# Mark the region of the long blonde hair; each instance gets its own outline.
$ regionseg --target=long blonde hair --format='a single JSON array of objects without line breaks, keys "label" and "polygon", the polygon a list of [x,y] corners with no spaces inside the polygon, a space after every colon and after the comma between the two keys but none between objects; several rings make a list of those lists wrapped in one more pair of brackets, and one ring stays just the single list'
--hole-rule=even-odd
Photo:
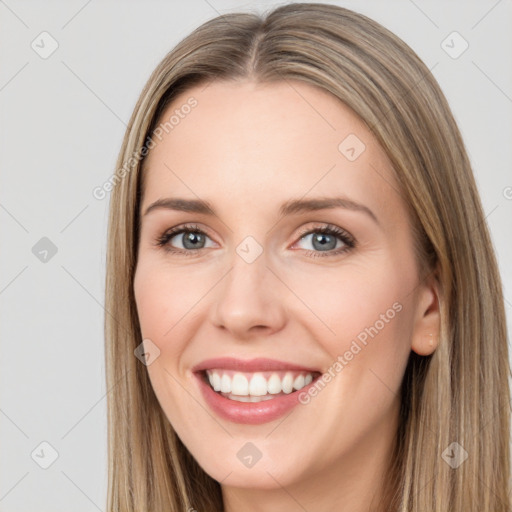
[{"label": "long blonde hair", "polygon": [[[373,20],[339,6],[303,3],[283,5],[261,16],[251,13],[225,14],[203,24],[169,52],[151,75],[138,100],[127,129],[112,182],[107,262],[105,335],[108,400],[108,433],[109,461],[108,512],[223,511],[221,485],[204,472],[178,438],[155,398],[146,370],[133,353],[142,340],[134,298],[133,279],[137,261],[138,231],[142,167],[150,138],[164,110],[177,94],[201,82],[249,78],[261,82],[302,80],[332,93],[364,120],[389,157],[414,222],[419,261],[427,271],[435,272],[442,291],[440,344],[432,356],[423,357],[411,352],[403,381],[400,426],[396,437],[395,456],[387,479],[389,502],[386,511],[441,512],[510,512],[509,483],[510,461],[510,375],[503,293],[496,261],[465,146],[449,107],[431,72],[405,43]],[[442,453],[455,441],[469,454],[460,467],[451,468]]]}]

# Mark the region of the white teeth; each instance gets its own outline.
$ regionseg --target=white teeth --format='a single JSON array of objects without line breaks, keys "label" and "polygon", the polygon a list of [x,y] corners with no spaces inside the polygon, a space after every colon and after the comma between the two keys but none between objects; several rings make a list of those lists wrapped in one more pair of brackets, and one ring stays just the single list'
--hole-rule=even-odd
[{"label": "white teeth", "polygon": [[216,373],[212,373],[210,379],[211,379],[210,382],[214,390],[218,392],[221,388],[221,380],[220,376]]},{"label": "white teeth", "polygon": [[313,380],[313,373],[297,372],[299,371],[282,373],[274,372],[265,372],[245,373],[219,369],[213,369],[206,372],[210,385],[214,391],[223,393],[227,395],[232,394],[228,398],[240,401],[251,402],[274,398],[272,395],[289,394],[295,390],[299,390],[311,383]]},{"label": "white teeth", "polygon": [[249,394],[253,396],[263,396],[267,394],[267,381],[261,373],[255,373],[251,380],[249,390]]},{"label": "white teeth", "polygon": [[268,381],[267,386],[268,392],[271,394],[277,394],[281,392],[282,391],[281,380],[278,375],[274,373],[275,374],[272,374]]},{"label": "white teeth", "polygon": [[271,399],[275,398],[274,397],[269,395],[261,396],[239,396],[232,394],[231,394],[226,397],[231,400],[243,402],[258,402],[265,401]]},{"label": "white teeth", "polygon": [[294,383],[293,375],[290,373],[286,373],[286,374],[282,381],[282,391],[287,394],[291,393],[293,390],[293,381]]},{"label": "white teeth", "polygon": [[223,374],[221,380],[221,384],[220,391],[224,393],[231,393],[231,379],[227,374]]},{"label": "white teeth", "polygon": [[305,377],[302,375],[300,375],[296,377],[294,381],[293,386],[295,390],[299,390],[303,388],[305,384]]},{"label": "white teeth", "polygon": [[231,392],[235,395],[241,395],[245,396],[249,395],[249,386],[248,379],[243,374],[239,373],[235,373],[232,379],[231,384]]}]

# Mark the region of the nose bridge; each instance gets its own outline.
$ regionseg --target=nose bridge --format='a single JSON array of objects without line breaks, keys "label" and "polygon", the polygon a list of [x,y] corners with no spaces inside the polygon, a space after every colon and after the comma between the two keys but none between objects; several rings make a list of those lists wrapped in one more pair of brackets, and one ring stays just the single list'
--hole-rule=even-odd
[{"label": "nose bridge", "polygon": [[267,266],[268,259],[262,246],[253,237],[246,237],[235,249],[233,256],[230,261],[232,267],[220,284],[218,297],[215,304],[213,321],[217,327],[223,327],[232,332],[234,336],[241,338],[246,337],[253,327],[260,329],[264,327],[272,331],[279,329],[284,319],[281,301],[277,300],[277,283],[270,282],[275,278]]}]

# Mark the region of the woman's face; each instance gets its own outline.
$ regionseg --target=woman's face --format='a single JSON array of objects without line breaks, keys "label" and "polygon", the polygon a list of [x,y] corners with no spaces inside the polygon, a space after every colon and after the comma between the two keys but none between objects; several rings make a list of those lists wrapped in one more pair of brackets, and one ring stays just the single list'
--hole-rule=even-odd
[{"label": "woman's face", "polygon": [[327,482],[330,475],[354,481],[385,466],[398,423],[399,389],[411,349],[423,355],[433,352],[438,319],[435,288],[429,280],[421,280],[414,250],[410,219],[388,159],[364,123],[331,94],[302,82],[264,84],[218,81],[184,91],[163,114],[163,123],[174,114],[180,119],[166,126],[148,155],[141,211],[141,229],[134,289],[145,350],[153,355],[147,369],[161,407],[184,444],[207,473],[225,486],[274,489],[316,479]]}]

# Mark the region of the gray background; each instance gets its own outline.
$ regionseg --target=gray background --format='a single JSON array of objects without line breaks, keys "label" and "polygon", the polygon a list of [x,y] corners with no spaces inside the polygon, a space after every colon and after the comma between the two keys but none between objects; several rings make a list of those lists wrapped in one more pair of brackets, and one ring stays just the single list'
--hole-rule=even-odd
[{"label": "gray background", "polygon": [[[115,162],[127,122],[139,94],[154,67],[176,43],[198,25],[220,13],[236,10],[264,10],[277,2],[239,2],[223,0],[176,2],[120,2],[92,0],[44,2],[0,1],[0,53],[1,157],[0,210],[2,237],[0,291],[1,311],[0,424],[1,446],[0,471],[0,511],[92,511],[105,509],[106,483],[106,420],[103,351],[103,294],[108,199],[96,200],[91,191],[104,183],[115,170]],[[402,37],[433,71],[448,98],[467,144],[497,253],[504,282],[509,329],[512,306],[511,239],[512,200],[512,58],[512,1],[400,1],[331,1],[367,14]],[[456,30],[470,46],[457,58],[464,41],[446,37]],[[44,59],[40,53],[51,49],[52,37],[59,44],[56,52]],[[48,442],[59,455],[47,470],[39,466],[52,462],[52,449],[41,443]],[[58,251],[53,255],[48,241],[41,238],[47,237]],[[45,30],[52,36],[39,36]]]}]

